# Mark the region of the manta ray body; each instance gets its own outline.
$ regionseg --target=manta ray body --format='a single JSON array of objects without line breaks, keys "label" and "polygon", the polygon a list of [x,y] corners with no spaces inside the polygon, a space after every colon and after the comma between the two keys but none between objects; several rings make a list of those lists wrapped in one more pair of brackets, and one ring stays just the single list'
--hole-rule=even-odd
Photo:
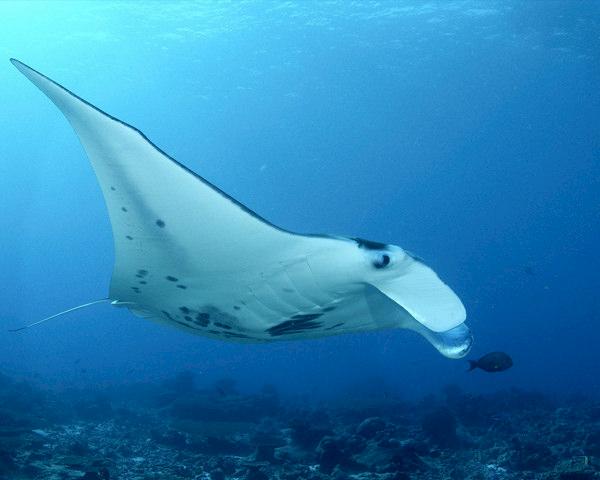
[{"label": "manta ray body", "polygon": [[127,308],[136,315],[185,330],[190,333],[231,341],[256,342],[310,338],[391,328],[407,328],[422,334],[443,354],[452,358],[463,357],[470,348],[473,338],[465,324],[466,312],[458,297],[429,267],[400,247],[354,238],[324,235],[303,235],[284,230],[270,223],[160,150],[137,129],[107,114],[44,75],[12,58],[12,63],[60,109],[77,134],[92,164],[106,203],[114,237],[115,261],[108,297],[113,305]]}]

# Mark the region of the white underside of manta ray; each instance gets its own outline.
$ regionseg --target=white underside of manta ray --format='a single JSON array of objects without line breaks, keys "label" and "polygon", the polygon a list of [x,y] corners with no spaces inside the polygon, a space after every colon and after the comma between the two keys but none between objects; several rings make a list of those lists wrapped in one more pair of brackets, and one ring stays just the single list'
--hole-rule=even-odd
[{"label": "white underside of manta ray", "polygon": [[311,338],[389,328],[406,328],[419,332],[447,357],[458,358],[466,355],[472,343],[472,336],[465,324],[466,312],[459,298],[431,269],[399,247],[358,239],[321,235],[302,235],[286,231],[271,224],[158,149],[137,129],[105,113],[45,76],[13,58],[11,62],[61,110],[77,134],[92,164],[106,202],[114,236],[115,262],[108,297],[114,305],[126,307],[137,315],[196,334],[229,341],[260,342]]}]

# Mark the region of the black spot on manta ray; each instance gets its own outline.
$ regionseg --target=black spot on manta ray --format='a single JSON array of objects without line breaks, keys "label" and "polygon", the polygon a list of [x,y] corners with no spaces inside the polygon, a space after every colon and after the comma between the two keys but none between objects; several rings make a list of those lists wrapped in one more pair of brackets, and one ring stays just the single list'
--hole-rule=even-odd
[{"label": "black spot on manta ray", "polygon": [[342,323],[338,323],[332,326],[325,329],[326,330],[332,330],[339,327],[344,325],[343,321]]},{"label": "black spot on manta ray", "polygon": [[308,321],[316,319],[323,315],[322,313],[314,313],[310,314],[301,314],[293,315],[290,320],[297,320]]},{"label": "black spot on manta ray", "polygon": [[240,310],[240,307],[238,305],[234,305],[233,308],[235,310]]},{"label": "black spot on manta ray", "polygon": [[176,284],[177,288],[184,289],[184,290],[187,289],[187,286],[182,284],[178,284],[177,286]]},{"label": "black spot on manta ray", "polygon": [[121,209],[123,212],[127,212],[128,211],[126,207],[121,207]]},{"label": "black spot on manta ray", "polygon": [[218,322],[214,322],[214,325],[217,327],[222,328],[226,330],[230,330],[233,328],[229,325]]},{"label": "black spot on manta ray", "polygon": [[178,280],[178,278],[173,276],[169,276],[171,275],[167,276],[166,275],[165,279],[172,282],[177,282]]},{"label": "black spot on manta ray", "polygon": [[323,315],[319,313],[317,314],[301,314],[295,315],[290,319],[285,321],[266,330],[271,336],[279,336],[287,334],[293,334],[300,333],[304,331],[319,328],[322,326],[322,322],[316,322],[313,320]]},{"label": "black spot on manta ray", "polygon": [[184,306],[182,306],[181,308],[180,306],[180,311],[185,314],[186,314],[186,315],[190,313],[190,309],[188,307]]},{"label": "black spot on manta ray", "polygon": [[352,240],[356,242],[359,247],[368,250],[386,250],[388,247],[388,245],[378,242],[376,242],[359,238],[353,238]]},{"label": "black spot on manta ray", "polygon": [[195,316],[198,322],[206,326],[210,323],[209,320],[215,325],[226,330],[229,328],[234,329],[238,329],[237,325],[239,321],[239,319],[233,315],[221,310],[213,305],[204,305],[200,307]]},{"label": "black spot on manta ray", "polygon": [[247,335],[234,332],[223,332],[222,334],[227,338],[252,338],[248,336]]},{"label": "black spot on manta ray", "polygon": [[139,293],[140,293],[140,288],[136,286],[132,286],[131,288],[134,292]]},{"label": "black spot on manta ray", "polygon": [[194,326],[184,322],[175,319],[171,319],[173,322],[184,327],[195,330],[200,330]]},{"label": "black spot on manta ray", "polygon": [[191,318],[189,315],[185,315],[184,318],[187,322],[193,322],[192,316]]},{"label": "black spot on manta ray", "polygon": [[163,228],[165,227],[165,222],[163,220],[159,219],[157,219],[156,222],[155,222],[158,227]]},{"label": "black spot on manta ray", "polygon": [[139,283],[139,284],[146,285],[147,283],[148,282],[144,280],[140,280]]},{"label": "black spot on manta ray", "polygon": [[209,315],[205,313],[198,313],[195,317],[195,321],[193,322],[202,327],[207,327],[209,324]]},{"label": "black spot on manta ray", "polygon": [[116,188],[113,186],[112,186],[109,188],[113,191],[116,191]]},{"label": "black spot on manta ray", "polygon": [[129,240],[133,240],[133,237],[129,235],[128,235],[125,237]]},{"label": "black spot on manta ray", "polygon": [[[181,320],[177,320],[175,317],[165,310],[161,310],[162,314],[169,320],[177,324],[187,328],[191,328],[193,330],[199,330],[194,325],[190,325],[189,323],[182,322]],[[190,317],[186,317],[186,321],[188,318]],[[191,317],[190,320],[192,320]]]}]

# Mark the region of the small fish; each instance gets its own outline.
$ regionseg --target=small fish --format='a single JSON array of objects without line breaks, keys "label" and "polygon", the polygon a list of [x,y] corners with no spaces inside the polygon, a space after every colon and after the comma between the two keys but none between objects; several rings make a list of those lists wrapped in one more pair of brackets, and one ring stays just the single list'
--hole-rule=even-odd
[{"label": "small fish", "polygon": [[512,367],[513,362],[510,356],[503,352],[492,352],[485,355],[478,360],[469,360],[470,367],[468,371],[471,371],[477,368],[479,368],[487,372],[498,372],[506,370]]}]

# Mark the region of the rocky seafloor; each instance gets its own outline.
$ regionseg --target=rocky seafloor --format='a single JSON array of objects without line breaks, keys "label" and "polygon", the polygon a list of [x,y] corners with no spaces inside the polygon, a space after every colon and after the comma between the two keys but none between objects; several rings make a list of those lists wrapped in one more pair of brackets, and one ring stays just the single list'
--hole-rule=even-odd
[{"label": "rocky seafloor", "polygon": [[444,479],[499,480],[504,479],[544,479],[573,480],[600,479],[600,402],[584,398],[555,399],[516,390],[487,395],[468,394],[452,386],[414,403],[388,397],[372,401],[352,399],[332,405],[307,406],[301,402],[282,401],[272,386],[253,394],[239,394],[231,381],[222,380],[209,388],[196,388],[192,376],[185,373],[158,385],[131,386],[102,392],[82,391],[55,393],[0,375],[0,479],[120,479],[124,480],[193,479],[220,480],[371,479],[375,480]]}]

